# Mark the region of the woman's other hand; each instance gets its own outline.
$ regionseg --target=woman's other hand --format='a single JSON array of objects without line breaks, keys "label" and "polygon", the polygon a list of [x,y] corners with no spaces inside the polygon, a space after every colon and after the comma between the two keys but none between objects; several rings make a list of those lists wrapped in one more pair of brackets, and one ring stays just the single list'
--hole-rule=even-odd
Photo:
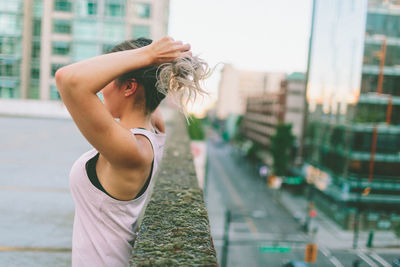
[{"label": "woman's other hand", "polygon": [[190,44],[185,44],[181,41],[176,41],[170,37],[163,37],[163,38],[150,44],[148,47],[149,52],[152,60],[152,64],[159,64],[171,62],[178,58],[184,57],[188,57],[192,56],[190,49]]}]

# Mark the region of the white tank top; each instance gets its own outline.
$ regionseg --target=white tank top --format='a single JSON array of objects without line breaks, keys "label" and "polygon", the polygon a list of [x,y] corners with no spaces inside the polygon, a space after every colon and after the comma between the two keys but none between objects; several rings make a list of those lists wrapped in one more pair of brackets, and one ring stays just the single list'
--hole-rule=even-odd
[{"label": "white tank top", "polygon": [[132,128],[131,133],[146,136],[150,141],[152,145],[154,153],[154,159],[152,172],[150,175],[150,182],[145,192],[136,199],[125,201],[118,200],[111,197],[93,185],[89,179],[85,166],[86,162],[98,153],[97,149],[93,149],[83,154],[73,165],[70,172],[70,186],[75,205],[75,212],[73,228],[72,245],[72,267],[79,267],[83,266],[88,267],[92,266],[99,267],[103,266],[112,267],[127,266],[132,252],[132,247],[136,237],[137,225],[137,220],[143,208],[151,186],[155,174],[161,161],[166,135],[163,133],[153,133],[147,130],[136,128]]}]

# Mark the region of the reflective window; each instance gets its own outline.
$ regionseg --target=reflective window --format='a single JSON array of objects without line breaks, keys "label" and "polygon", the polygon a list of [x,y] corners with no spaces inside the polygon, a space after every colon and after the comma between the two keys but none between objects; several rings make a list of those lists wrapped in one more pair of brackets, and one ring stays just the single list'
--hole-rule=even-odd
[{"label": "reflective window", "polygon": [[33,36],[37,37],[40,36],[41,32],[41,19],[36,18],[34,19],[33,20]]},{"label": "reflective window", "polygon": [[151,4],[149,3],[134,3],[134,10],[137,17],[142,18],[150,18],[151,14]]},{"label": "reflective window", "polygon": [[19,65],[19,60],[10,58],[3,58],[0,62],[0,76],[5,76],[10,77],[19,76],[19,69],[20,63]]},{"label": "reflective window", "polygon": [[115,23],[107,22],[109,23],[104,23],[103,28],[103,36],[104,40],[116,42],[121,41],[125,39],[125,24],[123,23]]},{"label": "reflective window", "polygon": [[0,37],[0,54],[9,55],[18,55],[21,51],[20,44],[20,40],[19,38],[11,37]]},{"label": "reflective window", "polygon": [[[369,43],[365,44],[364,57],[364,64],[371,65],[375,65],[379,66],[381,61],[380,57],[379,56],[381,53],[382,49],[382,45],[380,44],[367,44]],[[393,66],[400,65],[400,47],[398,46],[388,45],[386,48],[385,62],[385,66]]]},{"label": "reflective window", "polygon": [[[388,178],[399,177],[400,169],[400,163],[396,162],[382,162],[376,161],[374,164],[373,179],[376,180]],[[349,171],[350,175],[357,175],[363,178],[368,178],[369,174],[369,170],[370,166],[369,161],[355,160],[349,161]]]},{"label": "reflective window", "polygon": [[17,97],[15,95],[14,88],[12,87],[5,87],[0,85],[0,98],[13,98]]},{"label": "reflective window", "polygon": [[377,104],[358,104],[356,109],[356,113],[354,119],[355,122],[358,123],[386,122],[386,119],[387,105]]},{"label": "reflective window", "polygon": [[98,1],[96,0],[80,0],[78,3],[78,15],[83,16],[94,16],[98,14]]},{"label": "reflective window", "polygon": [[34,41],[32,44],[32,58],[39,58],[40,56],[40,41]]},{"label": "reflective window", "polygon": [[43,9],[43,5],[42,0],[34,0],[33,7],[33,11],[34,17],[42,17]]},{"label": "reflective window", "polygon": [[97,39],[98,35],[98,28],[97,21],[93,20],[88,20],[90,21],[75,21],[74,24],[74,29],[73,34],[74,32],[74,38],[78,39],[89,40]]},{"label": "reflective window", "polygon": [[400,37],[400,17],[397,15],[380,14],[374,13],[369,13],[367,17],[367,23],[366,30],[367,34],[371,35],[378,34],[382,34],[391,37]]},{"label": "reflective window", "polygon": [[10,14],[1,14],[0,19],[0,34],[4,34],[17,35],[21,34],[21,17],[16,15]]},{"label": "reflective window", "polygon": [[61,99],[61,98],[57,89],[56,85],[51,85],[50,88],[50,99],[54,100],[58,100]]},{"label": "reflective window", "polygon": [[102,47],[102,54],[108,53],[114,46],[114,44],[103,44]]},{"label": "reflective window", "polygon": [[53,22],[53,32],[56,33],[70,34],[71,32],[72,25],[70,20],[62,20],[54,19]]},{"label": "reflective window", "polygon": [[39,91],[39,80],[37,80],[31,79],[30,85],[28,91],[28,98],[31,99],[38,99],[40,98]]},{"label": "reflective window", "polygon": [[40,77],[40,68],[34,67],[32,67],[31,70],[31,78],[34,79],[39,79]]},{"label": "reflective window", "polygon": [[4,1],[0,1],[0,10],[3,11],[18,12],[22,10],[22,0],[15,0],[11,1],[3,0]]},{"label": "reflective window", "polygon": [[59,55],[68,56],[70,53],[70,43],[66,42],[53,42],[52,45],[52,54],[55,55]]},{"label": "reflective window", "polygon": [[[400,149],[400,137],[398,134],[394,134],[380,133],[378,132],[376,142],[376,153],[397,153]],[[353,141],[352,150],[355,151],[366,152],[370,152],[372,147],[372,139],[373,135],[372,132],[354,132],[353,135]]]},{"label": "reflective window", "polygon": [[109,0],[105,2],[105,16],[118,17],[123,17],[125,16],[124,11],[125,13],[125,1]]},{"label": "reflective window", "polygon": [[92,57],[93,57],[98,55],[98,46],[97,44],[85,43],[76,43],[74,44],[73,55],[73,59],[74,61],[78,61]]},{"label": "reflective window", "polygon": [[72,1],[70,0],[54,0],[54,10],[56,11],[71,12],[72,8]]},{"label": "reflective window", "polygon": [[146,38],[150,38],[151,34],[150,33],[150,26],[146,25],[134,25],[133,28],[132,33],[132,37],[135,38],[145,37]]},{"label": "reflective window", "polygon": [[63,64],[58,64],[54,63],[52,64],[51,65],[51,76],[54,77],[57,70],[65,65]]},{"label": "reflective window", "polygon": [[[392,75],[388,75],[384,75],[382,90],[384,94],[391,94],[395,96],[400,96],[400,76]],[[373,92],[377,92],[378,82],[378,75],[367,74],[363,74],[362,79],[361,92],[364,93]]]}]

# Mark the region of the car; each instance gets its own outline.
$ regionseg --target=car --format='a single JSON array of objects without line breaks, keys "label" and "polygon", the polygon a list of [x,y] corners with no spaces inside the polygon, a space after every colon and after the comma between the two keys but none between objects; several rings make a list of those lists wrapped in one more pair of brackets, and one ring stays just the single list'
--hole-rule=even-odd
[{"label": "car", "polygon": [[306,263],[302,261],[292,261],[288,262],[282,265],[282,267],[308,267],[310,266]]}]

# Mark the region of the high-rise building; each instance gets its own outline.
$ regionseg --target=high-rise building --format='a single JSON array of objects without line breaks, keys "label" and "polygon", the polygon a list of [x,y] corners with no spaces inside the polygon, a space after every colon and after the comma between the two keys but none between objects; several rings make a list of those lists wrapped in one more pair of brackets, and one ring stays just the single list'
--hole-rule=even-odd
[{"label": "high-rise building", "polygon": [[55,85],[54,74],[59,67],[104,53],[114,45],[124,40],[141,37],[158,39],[167,34],[169,10],[169,0],[12,0],[0,0],[0,98],[27,98],[47,100],[52,99],[60,99]]},{"label": "high-rise building", "polygon": [[363,0],[344,1],[336,0],[315,0],[314,5],[307,88],[307,99],[308,113],[305,146],[305,164],[303,168],[307,181],[315,185],[315,203],[344,228],[352,228],[358,220],[362,229],[388,229],[396,227],[400,222],[400,57],[400,1],[378,0],[371,1]]}]

